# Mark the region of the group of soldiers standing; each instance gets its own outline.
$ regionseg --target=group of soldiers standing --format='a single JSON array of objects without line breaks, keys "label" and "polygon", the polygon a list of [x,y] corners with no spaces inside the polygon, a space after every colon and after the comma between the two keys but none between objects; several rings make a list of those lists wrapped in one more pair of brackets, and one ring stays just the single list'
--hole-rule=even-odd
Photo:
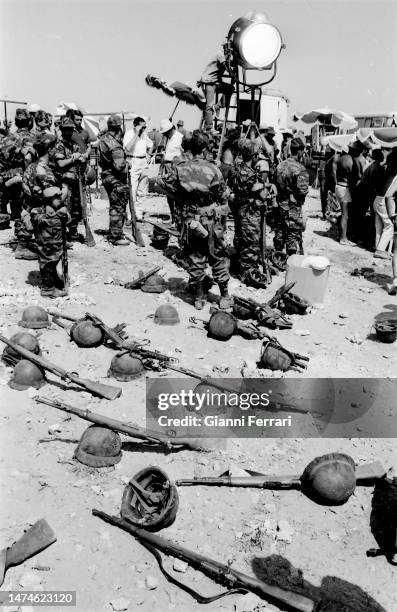
[{"label": "group of soldiers standing", "polygon": [[308,174],[299,160],[304,147],[301,139],[293,139],[290,146],[290,157],[277,164],[276,155],[269,156],[269,146],[261,146],[261,140],[238,136],[225,144],[220,165],[215,163],[211,137],[206,131],[195,130],[189,141],[184,142],[185,158],[176,160],[155,182],[167,195],[171,195],[179,212],[180,244],[190,277],[190,285],[195,295],[195,308],[202,309],[205,303],[206,270],[208,263],[212,269],[213,280],[218,284],[221,296],[220,307],[227,308],[232,304],[228,289],[231,263],[227,253],[225,240],[226,220],[232,214],[234,221],[234,256],[232,260],[235,275],[246,285],[261,288],[269,283],[263,249],[263,238],[264,224],[267,218],[274,231],[274,248],[289,255],[302,251],[303,226],[302,209],[309,186]]},{"label": "group of soldiers standing", "polygon": [[[243,137],[239,132],[231,130],[225,139],[221,154],[214,132],[197,130],[183,138],[181,154],[171,162],[163,163],[158,177],[151,181],[173,201],[173,221],[179,232],[179,246],[189,274],[189,285],[195,297],[195,307],[202,310],[206,297],[206,271],[208,264],[221,293],[221,307],[229,308],[231,304],[228,288],[230,269],[246,286],[265,287],[269,281],[263,238],[266,225],[270,225],[274,231],[273,248],[288,255],[302,251],[302,209],[309,186],[308,175],[300,160],[304,145],[298,137],[290,142],[290,156],[279,163],[273,142],[274,130],[264,130],[255,138],[252,132]],[[34,130],[31,115],[24,109],[17,109],[15,120],[16,132],[4,136],[0,144],[0,170],[1,212],[5,213],[9,204],[17,241],[16,258],[39,259],[42,281],[42,296],[58,297],[66,292],[55,269],[62,255],[62,234],[69,247],[71,242],[82,238],[77,231],[82,215],[81,190],[86,177],[90,146],[81,129],[81,113],[70,113],[61,120],[57,138],[45,124],[40,125],[44,117],[39,116]],[[121,118],[113,114],[107,121],[107,130],[101,134],[98,144],[98,163],[101,170],[101,179],[109,199],[109,241],[116,246],[128,243],[124,231],[130,189],[128,182],[129,164],[123,142],[124,131]],[[229,258],[225,240],[226,222],[231,216],[234,221],[234,257]]]},{"label": "group of soldiers standing", "polygon": [[81,126],[82,114],[78,111],[70,111],[60,122],[57,134],[53,132],[49,114],[44,111],[29,113],[27,109],[17,108],[15,116],[15,131],[2,135],[0,142],[0,211],[3,217],[9,214],[14,223],[15,240],[16,244],[15,255],[17,259],[39,260],[41,276],[41,295],[45,297],[59,297],[66,294],[62,279],[57,275],[56,267],[62,255],[63,241],[62,235],[66,235],[67,247],[72,247],[71,242],[82,239],[77,229],[82,216],[81,185],[89,175],[87,162],[90,154],[89,137]]}]

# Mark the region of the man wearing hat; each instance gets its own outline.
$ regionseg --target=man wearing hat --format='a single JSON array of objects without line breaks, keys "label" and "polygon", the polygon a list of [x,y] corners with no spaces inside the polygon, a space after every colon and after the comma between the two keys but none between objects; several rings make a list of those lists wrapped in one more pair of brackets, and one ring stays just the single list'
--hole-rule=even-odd
[{"label": "man wearing hat", "polygon": [[57,142],[54,151],[54,156],[57,178],[62,185],[62,189],[66,194],[66,205],[71,217],[71,221],[68,231],[68,240],[81,241],[81,235],[77,232],[78,225],[82,217],[79,184],[79,169],[80,165],[85,163],[86,157],[80,151],[79,145],[72,140],[75,127],[71,118],[64,116],[61,121],[59,127],[61,133],[61,137]]},{"label": "man wearing hat", "polygon": [[126,214],[126,210],[128,202],[128,166],[125,152],[123,146],[123,130],[121,117],[117,115],[111,115],[107,121],[107,130],[100,138],[98,147],[99,153],[99,165],[103,171],[101,176],[103,185],[106,190],[109,200],[109,242],[116,246],[125,246],[129,245],[129,241],[124,237],[123,230]]},{"label": "man wearing hat", "polygon": [[275,233],[273,242],[275,250],[282,252],[285,248],[288,255],[296,254],[303,251],[303,240],[302,235],[303,227],[302,208],[309,190],[309,177],[305,168],[300,162],[304,146],[300,138],[293,138],[290,147],[290,157],[278,164],[275,175],[275,180],[278,193],[277,198],[277,206],[275,212],[275,220],[274,229]]},{"label": "man wearing hat", "polygon": [[58,275],[57,266],[62,256],[63,248],[63,237],[64,229],[70,218],[65,205],[62,200],[61,190],[57,187],[49,187],[43,190],[42,202],[40,207],[33,208],[30,214],[36,240],[41,278],[41,297],[53,298],[64,297],[67,293],[62,280]]},{"label": "man wearing hat", "polygon": [[[160,127],[159,132],[163,135],[164,149],[164,153],[160,171],[160,175],[162,176],[167,173],[170,166],[174,161],[182,158],[183,152],[182,146],[183,134],[178,131],[169,119],[163,119],[160,123]],[[174,200],[171,196],[167,196],[167,200],[170,210],[172,221],[175,222],[175,204]]]}]

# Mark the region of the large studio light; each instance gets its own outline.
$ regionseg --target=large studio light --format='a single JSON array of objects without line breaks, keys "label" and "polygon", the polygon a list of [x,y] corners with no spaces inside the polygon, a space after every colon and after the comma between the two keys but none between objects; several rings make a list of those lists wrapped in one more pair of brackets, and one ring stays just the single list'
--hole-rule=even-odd
[{"label": "large studio light", "polygon": [[243,68],[261,70],[271,68],[274,63],[277,59],[283,47],[281,35],[278,29],[270,23],[266,15],[262,13],[251,12],[235,21],[231,27],[228,34],[228,39],[235,59]]}]

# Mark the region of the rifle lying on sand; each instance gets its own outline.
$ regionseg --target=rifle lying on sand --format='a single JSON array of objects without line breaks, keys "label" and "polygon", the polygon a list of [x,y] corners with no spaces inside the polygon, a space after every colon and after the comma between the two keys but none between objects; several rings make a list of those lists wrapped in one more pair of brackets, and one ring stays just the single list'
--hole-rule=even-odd
[{"label": "rifle lying on sand", "polygon": [[85,240],[88,247],[95,247],[95,240],[92,233],[88,220],[87,209],[86,195],[84,190],[83,179],[83,174],[81,166],[78,171],[79,183],[80,202],[81,202],[82,215],[85,228],[85,233],[86,237]]},{"label": "rifle lying on sand", "polygon": [[0,341],[8,345],[25,359],[29,360],[40,368],[48,371],[59,377],[67,383],[71,382],[83,388],[94,395],[110,400],[114,400],[120,396],[122,392],[121,388],[103,384],[98,382],[87,379],[81,378],[74,372],[68,372],[59,366],[53,364],[44,358],[37,355],[17,344],[0,335]]},{"label": "rifle lying on sand", "polygon": [[[109,515],[97,509],[93,509],[92,514],[111,524],[120,528],[134,536],[146,548],[154,555],[162,572],[170,583],[175,584],[188,593],[200,603],[209,603],[227,595],[232,594],[252,592],[274,604],[286,607],[290,610],[301,612],[312,612],[316,609],[314,601],[290,590],[285,590],[233,569],[229,564],[223,564],[185,548],[173,542],[158,535],[153,534],[144,529],[139,529],[124,519]],[[180,583],[164,569],[160,551],[165,554],[182,560],[195,569],[200,571],[218,583],[228,586],[229,590],[212,597],[204,597],[186,585]]]},{"label": "rifle lying on sand", "polygon": [[162,445],[168,448],[184,446],[193,450],[201,449],[202,445],[196,440],[192,438],[170,437],[138,426],[125,423],[91,411],[87,409],[81,409],[57,400],[53,400],[40,396],[36,396],[34,401],[50,406],[81,418],[85,420],[108,428],[123,434],[131,438]]},{"label": "rifle lying on sand", "polygon": [[[300,490],[302,485],[302,477],[295,475],[276,476],[263,474],[252,470],[244,470],[250,475],[246,476],[232,476],[228,470],[217,477],[197,477],[190,479],[180,479],[176,481],[176,485],[181,486],[192,486],[196,485],[215,486],[220,486],[267,489],[274,490]],[[357,485],[369,485],[386,476],[386,470],[378,460],[364,465],[357,466],[355,472]]]},{"label": "rifle lying on sand", "polygon": [[292,282],[280,288],[272,298],[267,303],[261,303],[257,302],[251,298],[237,296],[233,296],[236,307],[235,312],[236,316],[239,316],[239,312],[238,308],[242,309],[241,314],[246,312],[250,318],[256,319],[259,323],[259,324],[273,329],[277,328],[282,329],[288,329],[292,328],[292,322],[279,311],[273,308],[285,293],[288,293],[295,284],[295,282]]},{"label": "rifle lying on sand", "polygon": [[131,218],[131,227],[132,237],[137,245],[137,246],[141,247],[145,247],[145,242],[137,222],[136,213],[134,204],[134,200],[132,190],[130,173],[128,170],[127,174],[128,188],[129,206]]},{"label": "rifle lying on sand", "polygon": [[40,519],[22,535],[20,539],[15,542],[9,547],[0,551],[0,586],[3,584],[6,571],[9,567],[19,565],[31,557],[37,554],[55,542],[57,538],[45,519]]},{"label": "rifle lying on sand", "polygon": [[[157,370],[166,369],[174,371],[196,379],[203,383],[207,383],[212,387],[228,392],[239,393],[238,389],[229,387],[223,384],[218,384],[214,381],[200,375],[193,371],[178,365],[178,359],[164,354],[158,351],[145,348],[142,344],[134,342],[130,342],[123,339],[109,327],[100,320],[97,316],[90,313],[85,313],[85,317],[90,320],[102,330],[108,340],[113,344],[116,349],[128,352],[132,355],[144,361],[145,367]],[[153,361],[158,361],[158,366],[154,367]]]},{"label": "rifle lying on sand", "polygon": [[144,284],[146,280],[161,270],[163,268],[160,266],[156,266],[150,270],[146,273],[140,273],[140,275],[136,278],[131,281],[124,284],[124,288],[129,289],[138,289]]}]

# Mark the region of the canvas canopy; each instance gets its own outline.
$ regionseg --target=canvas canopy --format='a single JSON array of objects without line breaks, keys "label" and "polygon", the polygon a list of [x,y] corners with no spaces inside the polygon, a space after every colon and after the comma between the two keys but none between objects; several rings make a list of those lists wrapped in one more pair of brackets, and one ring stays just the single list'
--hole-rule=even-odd
[{"label": "canvas canopy", "polygon": [[327,106],[322,108],[303,113],[294,113],[294,121],[298,121],[300,120],[307,124],[313,124],[318,123],[329,124],[335,127],[348,130],[357,128],[358,124],[354,117],[342,111],[328,108]]},{"label": "canvas canopy", "polygon": [[360,128],[354,134],[349,134],[324,136],[320,138],[320,143],[324,146],[328,144],[333,150],[338,151],[347,150],[349,145],[356,140],[367,143],[376,148],[392,148],[397,147],[397,127],[388,127],[384,128]]}]

